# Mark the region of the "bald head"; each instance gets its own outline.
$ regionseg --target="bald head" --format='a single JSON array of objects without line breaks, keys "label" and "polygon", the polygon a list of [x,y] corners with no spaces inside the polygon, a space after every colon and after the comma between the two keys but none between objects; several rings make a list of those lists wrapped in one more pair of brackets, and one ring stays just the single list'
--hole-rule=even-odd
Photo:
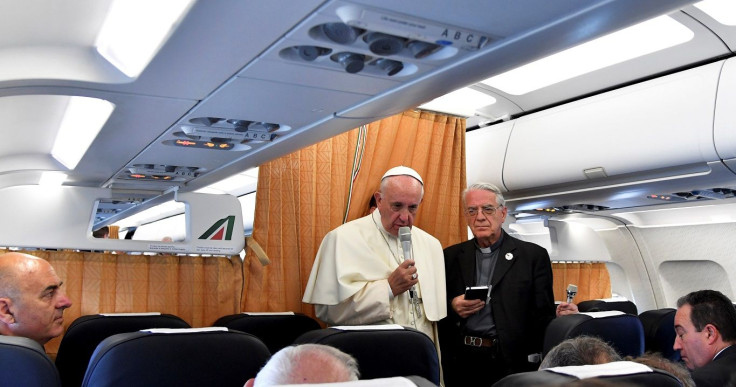
[{"label": "bald head", "polygon": [[71,306],[71,302],[61,288],[62,283],[51,265],[43,259],[26,254],[13,252],[0,255],[0,335],[27,337],[37,341],[42,345],[63,332],[63,311]]},{"label": "bald head", "polygon": [[50,266],[47,261],[31,255],[13,252],[0,254],[0,297],[17,297],[19,290],[20,280],[24,277],[30,274],[46,268]]},{"label": "bald head", "polygon": [[333,347],[317,344],[302,344],[302,345],[287,347],[274,354],[267,364],[263,367],[254,380],[249,380],[246,386],[269,386],[285,384],[305,384],[341,382],[358,380],[359,374],[357,367],[357,363],[353,357]]}]

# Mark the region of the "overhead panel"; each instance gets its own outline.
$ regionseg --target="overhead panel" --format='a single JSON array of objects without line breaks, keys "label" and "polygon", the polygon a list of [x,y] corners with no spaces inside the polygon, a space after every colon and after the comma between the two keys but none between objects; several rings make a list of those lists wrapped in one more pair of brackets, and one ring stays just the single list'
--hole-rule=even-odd
[{"label": "overhead panel", "polygon": [[713,144],[713,113],[717,83],[722,63],[716,63],[646,82],[517,119],[509,141],[503,173],[503,179],[508,189],[513,191],[559,184],[590,181],[604,181],[609,177],[679,166],[701,165],[704,171],[708,170],[707,162],[719,160]]},{"label": "overhead panel", "polygon": [[639,57],[634,58],[571,78],[521,95],[512,95],[498,89],[490,88],[499,94],[512,100],[525,111],[536,110],[564,101],[569,101],[607,89],[618,87],[637,81],[645,79],[653,74],[660,74],[681,69],[689,65],[728,54],[729,50],[720,37],[714,34],[706,27],[682,12],[678,11],[667,16],[688,30],[692,31],[694,37],[686,42]]},{"label": "overhead panel", "polygon": [[466,173],[468,185],[480,182],[486,182],[491,183],[505,191],[507,190],[503,181],[503,168],[506,155],[506,149],[515,121],[507,121],[493,126],[473,131],[466,133],[466,160],[472,160],[466,167]]},{"label": "overhead panel", "polygon": [[[280,19],[273,25],[269,24],[272,6],[267,10],[251,5],[259,14],[247,14],[254,24],[241,38],[250,43],[262,28],[275,38],[220,86],[172,125],[145,149],[118,171],[118,178],[134,165],[159,165],[195,168],[203,172],[191,180],[177,184],[195,190],[216,179],[207,176],[214,172],[226,176],[373,120],[403,111],[468,83],[504,66],[512,66],[538,55],[540,45],[551,51],[581,39],[580,34],[595,34],[639,17],[662,11],[663,6],[639,5],[632,10],[630,1],[597,1],[571,0],[562,5],[536,0],[525,4],[475,1],[449,12],[446,2],[340,1],[323,2],[313,13],[301,12],[302,18],[294,18],[294,12],[288,11],[291,24]],[[191,36],[198,29],[186,22],[220,8],[206,9],[198,1],[169,45],[180,46],[188,36],[198,46],[203,43],[202,37]],[[590,18],[614,12],[614,16],[596,26],[597,30],[579,30]],[[154,59],[149,70],[165,78],[165,70]],[[252,129],[237,122],[255,123],[255,127],[278,127],[274,131]],[[169,61],[167,47],[163,47],[158,60]],[[122,179],[107,186],[121,187],[128,183]],[[500,63],[494,50],[504,50]],[[183,78],[182,83],[197,83]],[[226,59],[230,52],[221,52]],[[510,15],[513,22],[504,21]]]},{"label": "overhead panel", "polygon": [[736,173],[736,108],[736,88],[732,86],[736,85],[736,60],[732,58],[725,61],[720,77],[720,84],[724,86],[718,88],[718,94],[716,100],[716,107],[714,117],[714,136],[715,146],[719,156],[729,168]]},{"label": "overhead panel", "polygon": [[[736,17],[734,17],[733,2],[726,0],[724,1],[717,1],[703,2],[699,2],[695,5],[690,6],[683,8],[683,12],[695,18],[700,23],[718,36],[728,47],[730,51],[736,52]],[[715,14],[718,18],[713,18]]]},{"label": "overhead panel", "polygon": [[[298,24],[255,60],[249,63],[229,81],[202,101],[120,171],[110,186],[118,188],[128,187],[135,165],[184,166],[206,173],[218,167],[267,149],[333,118],[335,113],[360,104],[378,94],[385,92],[451,61],[459,61],[468,53],[483,47],[496,38],[488,34],[349,2],[332,1]],[[177,176],[164,180],[146,180],[148,184],[166,181],[181,186],[188,182],[185,177]],[[326,137],[337,133],[327,129]],[[340,123],[341,130],[345,130],[345,123]],[[321,135],[311,135],[317,140]]]}]

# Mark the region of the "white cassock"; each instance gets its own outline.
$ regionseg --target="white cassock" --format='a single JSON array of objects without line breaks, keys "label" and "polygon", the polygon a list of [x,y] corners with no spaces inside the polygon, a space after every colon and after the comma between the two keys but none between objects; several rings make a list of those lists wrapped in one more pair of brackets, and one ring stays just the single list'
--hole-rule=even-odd
[{"label": "white cassock", "polygon": [[392,298],[387,279],[403,259],[403,253],[398,238],[388,233],[382,225],[379,211],[375,210],[372,214],[347,223],[329,232],[322,241],[313,265],[309,280],[304,293],[303,302],[314,304],[317,317],[329,325],[397,324],[417,329],[426,334],[438,345],[436,322],[447,315],[443,250],[439,241],[431,235],[416,227],[411,227],[412,249],[418,276],[417,290],[422,300],[420,317],[411,303],[408,291]]}]

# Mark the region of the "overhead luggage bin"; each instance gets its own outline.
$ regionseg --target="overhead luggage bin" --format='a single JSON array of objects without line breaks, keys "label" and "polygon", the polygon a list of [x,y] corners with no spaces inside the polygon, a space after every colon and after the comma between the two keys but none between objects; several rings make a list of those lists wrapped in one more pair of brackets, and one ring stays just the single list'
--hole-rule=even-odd
[{"label": "overhead luggage bin", "polygon": [[[582,100],[518,119],[511,134],[504,164],[503,179],[507,188],[512,191],[564,183],[582,182],[597,179],[604,182],[607,177],[655,170],[682,165],[702,164],[705,170],[707,162],[720,160],[713,144],[713,114],[720,71],[723,63],[718,62]],[[563,155],[575,155],[575,157],[560,157]]]}]

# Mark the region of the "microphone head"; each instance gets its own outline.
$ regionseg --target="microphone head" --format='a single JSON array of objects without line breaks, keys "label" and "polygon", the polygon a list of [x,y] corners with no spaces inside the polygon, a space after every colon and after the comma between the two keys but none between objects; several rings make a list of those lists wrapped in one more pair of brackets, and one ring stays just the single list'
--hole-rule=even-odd
[{"label": "microphone head", "polygon": [[410,242],[411,240],[411,231],[410,227],[400,227],[398,233],[399,240],[402,242]]},{"label": "microphone head", "polygon": [[573,299],[577,292],[577,286],[572,284],[569,284],[567,288],[567,302],[570,303],[571,303]]}]

